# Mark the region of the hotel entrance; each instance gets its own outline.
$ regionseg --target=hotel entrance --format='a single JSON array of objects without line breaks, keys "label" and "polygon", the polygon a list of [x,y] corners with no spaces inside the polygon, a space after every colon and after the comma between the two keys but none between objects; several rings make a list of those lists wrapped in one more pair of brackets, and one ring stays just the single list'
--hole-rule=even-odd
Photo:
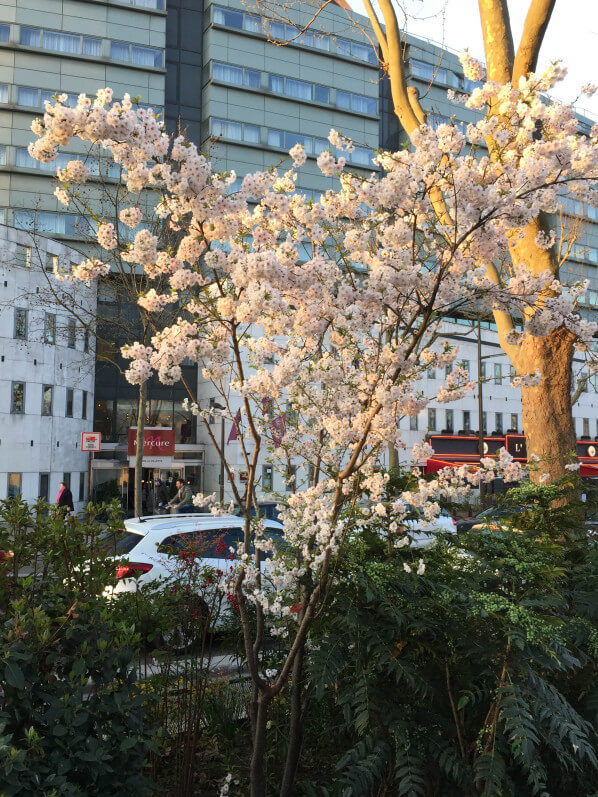
[{"label": "hotel entrance", "polygon": [[[166,495],[169,502],[177,493],[176,480],[181,479],[190,486],[193,493],[201,492],[202,478],[202,465],[188,465],[175,463],[171,466],[143,468],[142,483],[142,511],[144,515],[158,514],[159,504],[159,494]],[[128,508],[129,512],[134,512],[134,468],[129,468],[128,489]],[[161,482],[166,491],[161,490],[157,480]]]}]

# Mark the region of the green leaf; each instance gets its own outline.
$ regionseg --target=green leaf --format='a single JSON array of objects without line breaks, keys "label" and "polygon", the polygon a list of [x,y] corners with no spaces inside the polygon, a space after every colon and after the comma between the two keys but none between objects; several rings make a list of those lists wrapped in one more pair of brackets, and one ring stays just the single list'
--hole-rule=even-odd
[{"label": "green leaf", "polygon": [[22,670],[16,662],[9,660],[5,667],[5,680],[8,685],[20,690],[24,689],[25,685],[25,678]]},{"label": "green leaf", "polygon": [[463,707],[469,703],[469,696],[467,695],[463,695],[459,700],[457,706],[457,710],[461,710]]}]

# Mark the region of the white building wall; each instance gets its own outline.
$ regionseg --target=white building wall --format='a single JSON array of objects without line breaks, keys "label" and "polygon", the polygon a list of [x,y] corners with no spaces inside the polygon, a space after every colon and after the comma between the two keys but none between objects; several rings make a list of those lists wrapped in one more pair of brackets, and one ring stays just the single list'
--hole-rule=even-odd
[{"label": "white building wall", "polygon": [[[7,498],[10,474],[20,474],[21,494],[27,501],[35,501],[40,494],[40,474],[49,474],[48,497],[51,502],[55,501],[60,481],[70,473],[71,485],[76,510],[82,507],[87,497],[88,454],[80,452],[81,433],[93,429],[94,349],[91,337],[85,352],[85,337],[81,323],[76,323],[74,347],[69,346],[69,313],[62,304],[66,292],[73,298],[72,306],[86,323],[93,315],[96,304],[95,287],[60,282],[45,268],[56,255],[62,267],[81,260],[80,253],[54,241],[2,226],[0,232],[0,498]],[[15,316],[17,308],[28,310],[26,339],[15,338]],[[12,387],[15,382],[25,384],[24,412],[14,412]],[[56,315],[55,344],[44,342],[46,313]],[[42,416],[42,400],[44,385],[53,387],[51,415]],[[67,417],[67,397],[69,389],[73,391],[72,417]],[[85,393],[87,418],[82,418]],[[84,474],[82,493],[80,497],[80,474]],[[51,292],[58,298],[52,301]]]}]

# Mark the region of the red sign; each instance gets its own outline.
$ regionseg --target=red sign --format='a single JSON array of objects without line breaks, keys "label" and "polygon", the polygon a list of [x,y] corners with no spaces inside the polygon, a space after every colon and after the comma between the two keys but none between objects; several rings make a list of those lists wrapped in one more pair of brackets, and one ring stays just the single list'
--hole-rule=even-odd
[{"label": "red sign", "polygon": [[[173,457],[175,449],[175,434],[173,428],[157,427],[145,427],[144,431],[143,450],[143,457]],[[137,443],[137,427],[130,427],[128,434],[128,456],[135,456]]]},{"label": "red sign", "polygon": [[101,451],[101,432],[88,432],[90,433],[83,432],[81,435],[81,452],[96,452]]}]

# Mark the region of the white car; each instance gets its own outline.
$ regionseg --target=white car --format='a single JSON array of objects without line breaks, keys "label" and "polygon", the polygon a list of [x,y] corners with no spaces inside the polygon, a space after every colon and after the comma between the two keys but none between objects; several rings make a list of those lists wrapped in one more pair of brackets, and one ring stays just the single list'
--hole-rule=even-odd
[{"label": "white car", "polygon": [[[243,517],[229,515],[216,517],[211,514],[180,514],[171,516],[148,516],[129,519],[124,522],[124,534],[117,542],[113,550],[120,563],[117,567],[115,587],[106,587],[105,596],[136,590],[138,585],[161,579],[166,580],[172,573],[172,564],[169,560],[169,555],[188,551],[192,552],[209,567],[225,571],[231,566],[230,549],[243,539]],[[282,543],[281,531],[282,525],[276,521],[264,520],[265,535]]]},{"label": "white car", "polygon": [[409,507],[410,512],[416,511],[419,517],[405,522],[407,533],[411,539],[411,548],[420,548],[429,546],[435,541],[437,533],[445,533],[456,534],[457,530],[455,520],[450,516],[446,510],[442,509],[439,516],[432,522],[426,520],[422,511]]}]

